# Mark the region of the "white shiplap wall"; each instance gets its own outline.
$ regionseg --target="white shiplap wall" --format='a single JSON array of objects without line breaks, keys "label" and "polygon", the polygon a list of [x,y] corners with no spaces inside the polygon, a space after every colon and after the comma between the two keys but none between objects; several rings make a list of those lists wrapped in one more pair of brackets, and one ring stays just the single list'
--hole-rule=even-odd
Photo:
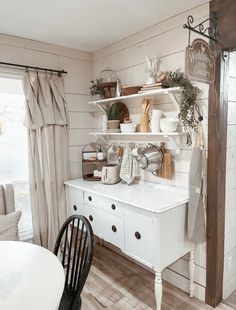
[{"label": "white shiplap wall", "polygon": [[[65,79],[65,91],[69,109],[70,125],[70,179],[81,178],[81,151],[84,144],[94,140],[88,133],[97,129],[98,125],[97,118],[100,114],[94,114],[93,107],[86,103],[90,99],[89,92],[89,83],[92,76],[96,77],[107,65],[117,71],[118,76],[124,84],[136,85],[145,83],[145,54],[161,56],[162,70],[174,70],[178,68],[184,68],[184,50],[188,41],[188,32],[181,27],[190,13],[198,20],[208,16],[209,9],[207,4],[176,16],[116,43],[93,54],[34,41],[10,36],[0,35],[0,61],[12,62],[58,69],[64,69],[69,72]],[[172,145],[168,143],[168,148],[172,151],[174,158],[174,179],[170,184],[187,188],[188,183],[189,163],[191,152],[185,145],[177,156]],[[165,271],[164,276],[167,280],[184,290],[188,291],[188,260],[186,256],[177,262]],[[205,245],[200,245],[196,254],[196,274],[195,279],[196,297],[205,300]],[[208,87],[198,84],[202,91],[199,102],[204,115],[204,131],[207,132]],[[158,107],[168,112],[171,108],[170,101],[166,98],[161,98]],[[133,102],[130,106],[130,113],[136,115],[140,113],[140,107],[138,102]],[[161,181],[145,173],[142,178],[152,181]]]},{"label": "white shiplap wall", "polygon": [[[81,177],[81,150],[84,144],[88,143],[91,138],[87,133],[93,130],[96,124],[90,114],[92,107],[87,105],[90,98],[89,93],[89,86],[92,74],[92,57],[90,53],[83,52],[71,49],[16,37],[0,35],[0,61],[17,63],[56,69],[63,69],[69,72],[68,73],[64,80],[65,82],[65,87],[66,99],[68,104],[70,123],[70,131],[69,136],[70,142],[70,178],[77,178]],[[0,72],[5,72],[6,68],[0,66]],[[20,72],[20,71],[13,69],[12,72]]]},{"label": "white shiplap wall", "polygon": [[[188,41],[188,32],[182,28],[189,14],[193,15],[196,20],[201,20],[209,15],[209,8],[208,3],[200,6],[157,24],[143,31],[129,37],[98,51],[93,54],[93,77],[96,78],[102,70],[108,66],[117,72],[118,77],[125,85],[141,85],[145,83],[145,54],[152,55],[156,55],[162,59],[161,70],[175,70],[181,67],[184,71],[185,51]],[[172,151],[174,158],[174,178],[169,184],[187,188],[188,184],[189,163],[192,151],[183,145],[180,154],[176,155],[173,145],[169,142],[166,147]],[[185,257],[166,269],[164,273],[164,278],[184,290],[188,292],[188,257]],[[206,270],[206,257],[205,244],[201,244],[197,249],[196,258],[195,293],[198,298],[205,300]],[[208,86],[202,84],[198,84],[202,91],[199,97],[199,104],[204,116],[204,130],[205,136],[207,139],[208,91]],[[137,117],[140,112],[140,102],[135,101],[127,104],[129,108],[131,116]],[[158,99],[158,107],[165,112],[169,112],[172,107],[168,98],[163,98]],[[144,179],[156,182],[161,182],[161,180],[145,172],[142,177]],[[192,39],[196,37],[192,34]],[[100,117],[98,113],[95,117]],[[154,142],[161,141],[160,139]]]},{"label": "white shiplap wall", "polygon": [[236,203],[235,205],[236,197],[236,52],[230,54],[228,85],[228,113],[227,136],[227,144],[226,175],[226,192],[225,215],[225,232],[224,273],[223,298],[226,299],[236,288]]}]

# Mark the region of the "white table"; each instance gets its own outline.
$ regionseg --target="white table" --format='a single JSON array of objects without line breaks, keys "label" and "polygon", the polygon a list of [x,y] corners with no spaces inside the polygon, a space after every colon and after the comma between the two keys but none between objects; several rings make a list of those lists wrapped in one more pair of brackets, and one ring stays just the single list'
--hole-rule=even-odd
[{"label": "white table", "polygon": [[64,287],[64,272],[61,264],[54,254],[44,248],[29,243],[9,241],[0,241],[0,310],[56,310],[58,308]]}]

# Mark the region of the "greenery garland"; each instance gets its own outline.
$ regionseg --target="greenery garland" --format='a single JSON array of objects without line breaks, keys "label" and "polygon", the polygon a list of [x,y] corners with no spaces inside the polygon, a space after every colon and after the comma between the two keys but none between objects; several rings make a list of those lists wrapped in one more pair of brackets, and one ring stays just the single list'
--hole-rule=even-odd
[{"label": "greenery garland", "polygon": [[192,144],[191,137],[190,133],[196,130],[198,124],[200,119],[199,107],[196,101],[197,97],[200,92],[200,89],[192,84],[188,77],[179,69],[175,71],[168,71],[168,84],[172,87],[183,87],[183,92],[181,97],[181,101],[180,110],[178,117],[179,118],[179,122],[183,127],[184,129],[188,131],[187,144],[190,145]]},{"label": "greenery garland", "polygon": [[96,96],[97,95],[101,97],[101,99],[105,97],[105,92],[104,88],[100,87],[99,85],[101,81],[102,80],[97,79],[95,80],[91,80],[90,82],[91,84],[89,88],[90,88],[90,93],[92,96]]}]

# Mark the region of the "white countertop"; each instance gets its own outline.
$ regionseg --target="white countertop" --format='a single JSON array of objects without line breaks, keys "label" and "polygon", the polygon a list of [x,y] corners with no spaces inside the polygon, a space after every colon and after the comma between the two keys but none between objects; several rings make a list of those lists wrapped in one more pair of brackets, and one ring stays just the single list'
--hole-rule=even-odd
[{"label": "white countertop", "polygon": [[86,181],[82,179],[66,181],[65,185],[71,186],[82,190],[101,195],[108,198],[140,208],[157,213],[165,212],[166,211],[188,202],[188,193],[186,190],[170,186],[167,186],[149,182],[141,181],[136,184],[128,185],[120,183],[113,185],[105,185],[98,181]]},{"label": "white countertop", "polygon": [[42,247],[31,244],[30,243],[10,241],[0,241],[0,310],[56,310],[58,308],[64,287],[64,271],[61,264],[56,256],[51,252]]}]

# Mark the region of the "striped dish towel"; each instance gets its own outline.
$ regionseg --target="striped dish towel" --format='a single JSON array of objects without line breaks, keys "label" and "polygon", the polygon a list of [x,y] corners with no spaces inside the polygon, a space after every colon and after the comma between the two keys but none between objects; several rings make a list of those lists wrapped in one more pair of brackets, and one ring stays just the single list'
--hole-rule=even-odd
[{"label": "striped dish towel", "polygon": [[128,143],[126,147],[124,153],[121,165],[120,176],[123,182],[127,183],[128,185],[132,183],[135,179],[135,178],[140,176],[140,172],[138,163],[136,157],[133,156],[131,152],[132,152],[132,149],[136,146],[132,143]]}]

